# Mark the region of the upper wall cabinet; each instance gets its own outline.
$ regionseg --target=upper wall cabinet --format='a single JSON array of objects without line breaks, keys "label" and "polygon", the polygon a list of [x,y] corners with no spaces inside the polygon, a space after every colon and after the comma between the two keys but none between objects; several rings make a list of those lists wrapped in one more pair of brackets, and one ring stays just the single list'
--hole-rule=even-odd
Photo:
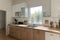
[{"label": "upper wall cabinet", "polygon": [[25,17],[25,15],[27,7],[26,3],[21,3],[19,4],[13,5],[13,17],[21,17],[21,16]]}]

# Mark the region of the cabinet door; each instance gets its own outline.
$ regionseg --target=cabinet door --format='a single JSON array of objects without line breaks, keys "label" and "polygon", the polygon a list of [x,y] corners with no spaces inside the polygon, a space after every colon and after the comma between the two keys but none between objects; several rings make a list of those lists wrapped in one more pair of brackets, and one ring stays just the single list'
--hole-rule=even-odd
[{"label": "cabinet door", "polygon": [[33,30],[33,40],[39,40],[38,37],[39,39],[38,35],[39,37],[38,32],[37,30]]},{"label": "cabinet door", "polygon": [[58,35],[58,34],[46,32],[45,35],[45,40],[59,40]]},{"label": "cabinet door", "polygon": [[33,40],[45,40],[45,32],[40,30],[34,30],[33,33]]},{"label": "cabinet door", "polygon": [[58,34],[58,38],[55,38],[59,40],[60,40],[60,34]]},{"label": "cabinet door", "polygon": [[59,35],[55,33],[53,33],[54,35],[54,40],[59,40]]},{"label": "cabinet door", "polygon": [[54,40],[54,38],[53,34],[51,34],[47,32],[45,34],[45,40]]},{"label": "cabinet door", "polygon": [[17,31],[15,26],[10,26],[10,36],[15,37],[16,38],[17,34],[16,36],[16,31]]},{"label": "cabinet door", "polygon": [[39,30],[39,40],[45,40],[45,31]]},{"label": "cabinet door", "polygon": [[27,40],[33,40],[33,30],[28,28],[27,29]]},{"label": "cabinet door", "polygon": [[27,40],[27,29],[26,28],[22,28],[21,33],[21,40]]},{"label": "cabinet door", "polygon": [[17,31],[16,32],[16,36],[17,34],[16,38],[21,40],[22,38],[24,28],[18,27],[16,27]]},{"label": "cabinet door", "polygon": [[32,29],[27,28],[23,28],[22,30],[21,28],[21,40],[33,40],[33,33]]}]

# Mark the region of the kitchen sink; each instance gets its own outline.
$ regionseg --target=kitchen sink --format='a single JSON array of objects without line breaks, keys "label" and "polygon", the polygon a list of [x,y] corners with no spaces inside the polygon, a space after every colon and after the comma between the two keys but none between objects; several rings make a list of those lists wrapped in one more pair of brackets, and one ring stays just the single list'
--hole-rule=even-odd
[{"label": "kitchen sink", "polygon": [[36,27],[39,25],[28,25],[28,27],[33,27],[31,28]]}]

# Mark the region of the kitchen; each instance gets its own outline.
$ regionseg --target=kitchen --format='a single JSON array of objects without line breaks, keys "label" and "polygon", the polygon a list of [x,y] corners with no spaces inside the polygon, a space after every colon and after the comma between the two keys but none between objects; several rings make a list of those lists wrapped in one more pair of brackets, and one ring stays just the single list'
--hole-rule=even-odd
[{"label": "kitchen", "polygon": [[[6,35],[12,36],[11,37],[16,39],[17,40],[60,40],[60,19],[59,21],[60,17],[60,7],[59,3],[60,5],[60,0],[11,0],[13,1],[9,0],[10,1],[6,0],[5,3],[4,1],[5,0],[1,1],[0,3],[3,5],[0,6],[1,8],[0,9],[5,10],[6,10]],[[4,3],[2,3],[1,2],[2,2]]]},{"label": "kitchen", "polygon": [[[59,5],[56,4],[59,4],[59,0],[33,0],[33,1],[31,0],[30,1],[26,0],[27,2],[23,1],[23,3],[21,3],[19,2],[19,0],[13,3],[13,13],[14,13],[14,15],[13,18],[15,18],[15,20],[14,20],[13,24],[9,24],[9,28],[10,28],[9,35],[15,38],[18,40],[19,39],[19,40],[60,40],[59,16],[60,16],[60,14],[59,14],[60,12],[59,11],[60,9],[59,9],[60,8]],[[35,22],[36,20],[34,19],[34,20],[32,20],[32,22],[30,20],[32,19],[28,18],[31,17],[30,15],[32,14],[28,14],[28,13],[32,13],[34,11],[34,8],[37,8],[35,11],[38,10],[40,8],[41,10],[39,12],[42,12],[42,16],[41,15],[39,15],[39,18],[41,16],[42,19],[39,19],[38,22]],[[21,11],[22,11],[22,13],[25,13],[25,8],[27,9],[27,13],[26,14],[23,14],[21,15]],[[31,23],[29,24],[29,20]],[[39,21],[39,20],[42,20],[42,21]],[[37,7],[39,7],[38,9]],[[24,22],[22,23],[22,21]],[[16,24],[14,24],[15,22]],[[36,13],[35,14],[37,15]],[[33,11],[31,12],[31,11]],[[17,20],[19,20],[17,21]],[[20,21],[18,22],[18,21]],[[16,4],[15,4],[16,3]],[[20,4],[19,4],[20,3]],[[42,7],[41,7],[42,6]],[[40,7],[41,7],[41,8]],[[32,10],[33,9],[33,10]],[[19,13],[20,13],[20,14]],[[36,18],[36,17],[35,17]],[[23,21],[24,20],[24,21]],[[40,23],[39,23],[40,22]]]}]

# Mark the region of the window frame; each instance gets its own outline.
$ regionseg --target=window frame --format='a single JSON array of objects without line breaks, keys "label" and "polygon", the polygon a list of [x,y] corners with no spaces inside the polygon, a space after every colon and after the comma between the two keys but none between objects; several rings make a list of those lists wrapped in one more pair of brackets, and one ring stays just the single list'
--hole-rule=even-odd
[{"label": "window frame", "polygon": [[[29,7],[28,10],[29,15],[28,13],[29,22],[30,20],[30,8],[35,8],[33,7]],[[42,16],[42,24],[35,24],[38,25],[42,26],[43,24],[43,13]],[[42,7],[42,14],[43,12],[43,5]],[[30,22],[28,23],[32,25]],[[39,7],[38,5],[37,7]]]}]

